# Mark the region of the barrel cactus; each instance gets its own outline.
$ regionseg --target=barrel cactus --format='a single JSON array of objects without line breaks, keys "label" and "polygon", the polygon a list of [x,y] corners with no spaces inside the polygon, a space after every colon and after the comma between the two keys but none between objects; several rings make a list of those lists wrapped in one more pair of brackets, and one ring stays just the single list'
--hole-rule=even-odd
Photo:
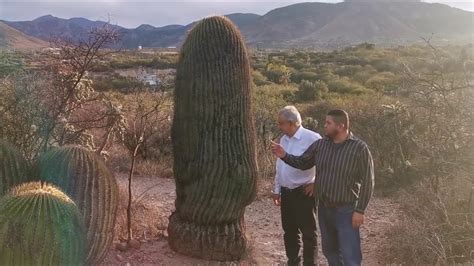
[{"label": "barrel cactus", "polygon": [[0,140],[0,197],[4,194],[9,191],[9,189],[16,185],[26,182],[29,178],[29,164],[23,157],[17,149],[11,145],[5,142]]},{"label": "barrel cactus", "polygon": [[190,32],[182,47],[177,69],[175,96],[175,111],[172,129],[172,136],[177,198],[175,202],[176,209],[169,218],[168,234],[170,247],[181,253],[201,258],[225,261],[240,259],[247,249],[247,241],[243,216],[246,206],[251,203],[255,196],[257,168],[255,150],[253,120],[251,116],[251,79],[249,62],[245,45],[240,33],[227,18],[215,16],[203,19]]},{"label": "barrel cactus", "polygon": [[85,257],[84,250],[85,240],[83,236],[83,224],[78,208],[71,199],[57,188],[53,186],[39,182],[23,183],[11,189],[0,201],[0,265],[83,265]]},{"label": "barrel cactus", "polygon": [[89,265],[99,264],[104,258],[112,243],[114,235],[114,227],[117,210],[118,187],[115,178],[105,165],[104,162],[93,153],[81,147],[69,146],[53,149],[40,156],[37,165],[40,180],[48,182],[58,186],[76,203],[82,215],[85,225],[87,241],[86,250],[86,263]]}]

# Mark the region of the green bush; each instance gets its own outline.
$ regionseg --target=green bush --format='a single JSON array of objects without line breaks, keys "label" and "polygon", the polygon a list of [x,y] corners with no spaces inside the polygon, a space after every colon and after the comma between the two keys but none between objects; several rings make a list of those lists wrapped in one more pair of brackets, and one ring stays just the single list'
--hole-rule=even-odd
[{"label": "green bush", "polygon": [[295,96],[297,100],[302,102],[320,100],[324,94],[328,92],[328,88],[325,82],[320,80],[313,82],[305,80],[303,80],[300,84],[298,88],[298,90]]},{"label": "green bush", "polygon": [[268,85],[271,84],[264,75],[260,72],[256,70],[253,70],[252,72],[252,76],[254,84],[258,86]]},{"label": "green bush", "polygon": [[292,75],[292,81],[296,83],[300,83],[303,80],[311,81],[315,81],[318,80],[318,76],[315,72],[311,72],[305,71],[303,72],[297,72]]},{"label": "green bush", "polygon": [[343,79],[339,79],[333,80],[328,83],[328,87],[330,92],[335,92],[341,94],[356,94],[358,95],[367,92],[366,88],[356,83],[351,82],[350,80],[346,78],[341,78]]}]

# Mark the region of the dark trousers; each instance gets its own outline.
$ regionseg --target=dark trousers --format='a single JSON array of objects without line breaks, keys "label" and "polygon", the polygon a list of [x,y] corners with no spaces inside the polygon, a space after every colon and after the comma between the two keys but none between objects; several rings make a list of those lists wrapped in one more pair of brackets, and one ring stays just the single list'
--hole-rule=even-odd
[{"label": "dark trousers", "polygon": [[352,217],[354,209],[354,204],[350,204],[335,208],[325,206],[320,202],[318,210],[319,225],[321,234],[322,249],[323,253],[327,259],[330,266],[356,266],[361,265],[362,258],[360,238],[359,229],[354,229],[352,226]]},{"label": "dark trousers", "polygon": [[302,186],[299,189],[290,190],[282,187],[281,194],[281,211],[282,225],[284,232],[284,241],[286,253],[288,260],[288,265],[299,265],[301,261],[300,251],[301,247],[301,236],[302,234],[303,250],[303,265],[315,265],[316,261],[317,253],[316,216],[315,201],[314,197],[310,197],[305,194]]}]

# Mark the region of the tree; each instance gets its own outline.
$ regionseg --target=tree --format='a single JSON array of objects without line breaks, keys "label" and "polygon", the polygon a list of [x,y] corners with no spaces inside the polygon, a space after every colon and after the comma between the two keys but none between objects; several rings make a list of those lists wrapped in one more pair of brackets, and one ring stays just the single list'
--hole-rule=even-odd
[{"label": "tree", "polygon": [[132,100],[127,107],[126,113],[130,115],[130,119],[127,121],[124,132],[124,144],[129,152],[131,160],[131,165],[129,170],[128,183],[127,225],[127,235],[128,245],[132,245],[133,236],[131,227],[132,219],[132,215],[131,211],[132,207],[132,184],[134,169],[139,150],[156,133],[158,127],[165,121],[169,119],[168,114],[168,110],[170,107],[170,102],[166,93],[146,90],[136,88],[132,96]]},{"label": "tree", "polygon": [[[52,146],[62,146],[68,144],[79,144],[101,153],[111,138],[120,131],[123,118],[120,108],[112,104],[108,98],[102,93],[95,91],[92,82],[86,75],[97,60],[110,53],[102,50],[104,46],[113,42],[118,38],[118,33],[106,23],[103,27],[91,30],[88,39],[75,42],[57,40],[52,43],[58,52],[48,52],[41,57],[41,67],[36,70],[28,70],[17,72],[2,80],[0,86],[0,111],[0,120],[2,124],[0,128],[0,134],[16,145],[27,158],[33,159],[41,152]],[[96,139],[91,134],[93,130],[102,132],[102,138]]]},{"label": "tree", "polygon": [[266,75],[268,79],[276,83],[286,85],[290,83],[290,79],[292,74],[290,70],[287,66],[283,64],[269,63],[266,68]]}]

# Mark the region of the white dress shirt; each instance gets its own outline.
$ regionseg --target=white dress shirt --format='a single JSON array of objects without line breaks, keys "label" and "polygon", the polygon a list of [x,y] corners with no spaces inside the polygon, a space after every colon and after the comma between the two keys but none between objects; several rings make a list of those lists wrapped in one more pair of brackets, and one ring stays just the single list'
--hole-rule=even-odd
[{"label": "white dress shirt", "polygon": [[[313,183],[315,179],[315,167],[307,170],[300,170],[292,167],[283,162],[281,159],[277,159],[274,192],[278,194],[281,192],[281,187],[285,187],[291,189],[310,183]],[[300,126],[296,132],[292,137],[285,135],[280,138],[280,143],[287,153],[298,156],[304,153],[312,143],[321,138],[319,134]]]}]

